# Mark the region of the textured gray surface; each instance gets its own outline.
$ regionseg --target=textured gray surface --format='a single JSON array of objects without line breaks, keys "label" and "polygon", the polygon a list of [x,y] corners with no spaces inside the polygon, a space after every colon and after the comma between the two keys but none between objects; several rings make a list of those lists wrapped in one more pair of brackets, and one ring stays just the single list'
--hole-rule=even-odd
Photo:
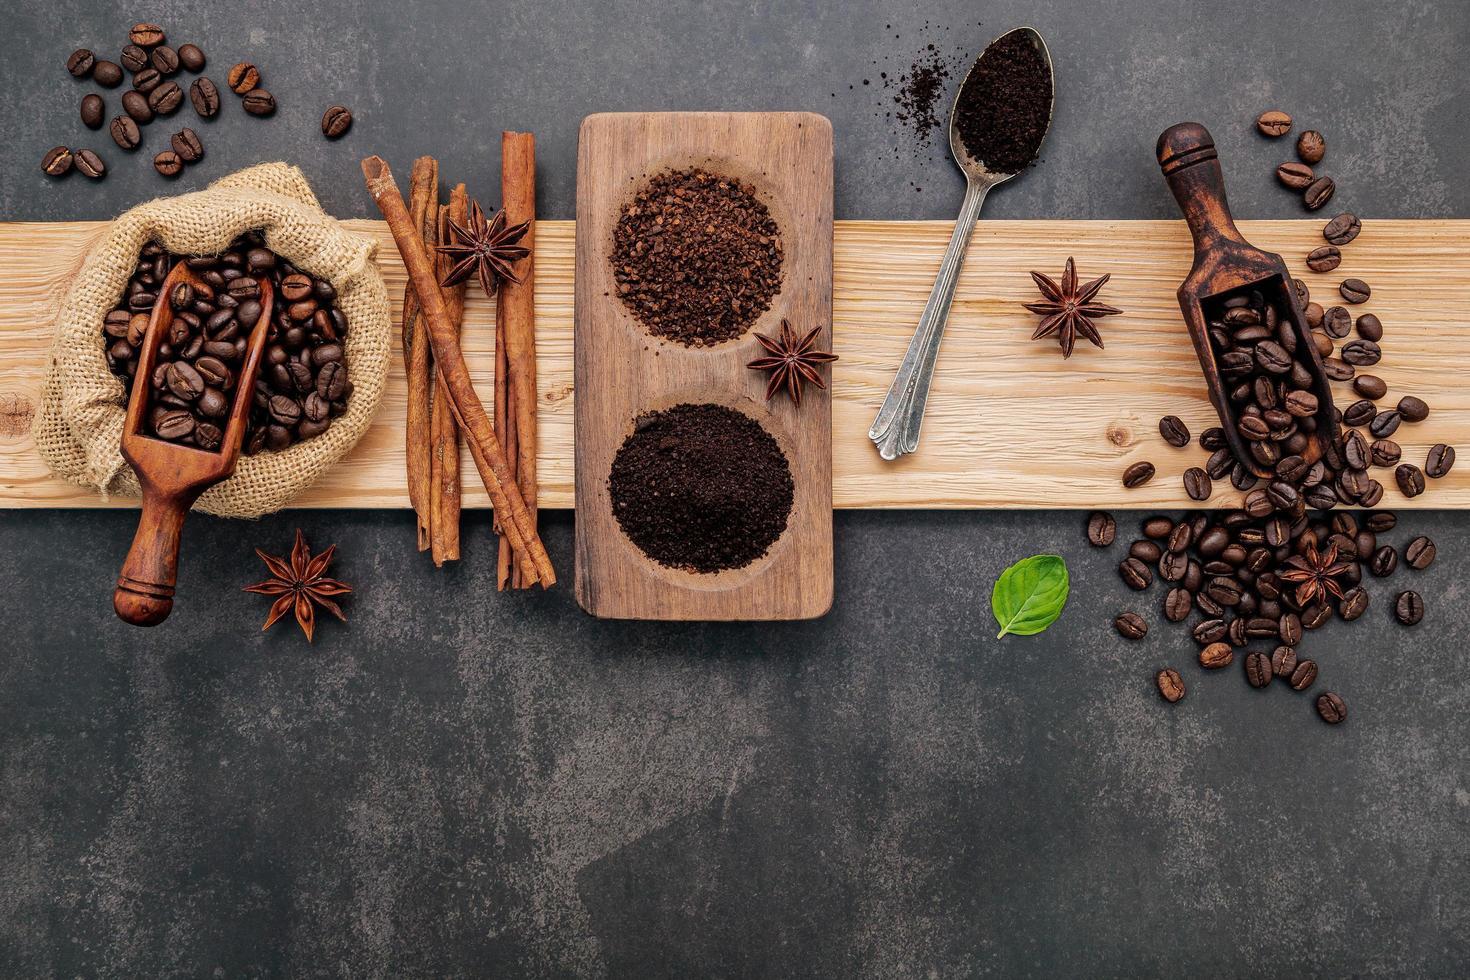
[{"label": "textured gray surface", "polygon": [[[1184,633],[1158,622],[1146,642],[1125,644],[1108,623],[1128,601],[1107,554],[1084,545],[1080,514],[839,514],[836,607],[822,622],[769,626],[608,624],[582,617],[565,586],[548,595],[496,596],[484,514],[467,521],[466,561],[442,573],[412,552],[410,520],[394,512],[303,512],[252,523],[191,520],[180,608],[161,629],[135,632],[112,618],[105,599],[134,523],[131,513],[0,513],[0,974],[35,975],[673,976],[1452,975],[1470,958],[1470,806],[1464,604],[1470,517],[1412,514],[1392,540],[1430,532],[1445,554],[1427,573],[1400,572],[1427,596],[1429,616],[1412,632],[1391,624],[1382,583],[1364,620],[1311,635],[1307,647],[1353,714],[1333,730],[1283,686],[1253,692],[1237,674],[1201,676]],[[1150,156],[1159,129],[1189,116],[1215,128],[1237,213],[1258,217],[1298,214],[1268,176],[1283,151],[1252,136],[1248,119],[1275,103],[1325,131],[1343,202],[1367,216],[1470,215],[1464,170],[1470,13],[1463,3],[1223,4],[933,4],[417,3],[413,29],[390,4],[156,3],[145,14],[206,47],[215,77],[248,53],[284,105],[275,121],[247,120],[228,94],[224,119],[203,128],[208,161],[168,188],[142,160],[106,153],[114,172],[103,184],[48,185],[36,163],[53,142],[85,144],[62,59],[78,43],[112,50],[131,17],[93,4],[20,2],[1,67],[1,219],[101,218],[150,194],[195,186],[255,159],[300,161],[334,214],[368,214],[354,161],[377,150],[401,168],[424,150],[478,188],[493,187],[500,128],[534,128],[541,146],[544,213],[571,216],[576,121],[590,110],[660,108],[809,108],[828,112],[838,131],[838,217],[948,218],[960,185],[944,159],[912,152],[863,78],[905,67],[925,43],[975,49],[999,30],[1029,21],[1047,36],[1060,70],[1057,119],[1041,168],[993,195],[988,216],[1150,217],[1174,213]],[[326,622],[309,650],[287,624],[260,636],[265,601],[236,591],[260,574],[251,548],[285,549],[297,524],[318,544],[339,543],[351,624]],[[993,640],[987,586],[1005,563],[1047,549],[1068,557],[1076,588],[1062,620],[1043,637]],[[314,131],[321,108],[340,98],[360,115],[349,139],[328,145]],[[1159,702],[1150,675],[1166,661],[1181,666],[1191,694],[1174,708]],[[548,545],[570,578],[571,517],[546,518]]]}]

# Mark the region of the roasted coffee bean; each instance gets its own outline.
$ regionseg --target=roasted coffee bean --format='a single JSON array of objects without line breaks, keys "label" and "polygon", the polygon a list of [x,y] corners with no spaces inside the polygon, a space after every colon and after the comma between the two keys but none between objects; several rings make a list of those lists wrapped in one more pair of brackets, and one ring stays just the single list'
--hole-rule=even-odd
[{"label": "roasted coffee bean", "polygon": [[1123,581],[1131,588],[1138,591],[1142,591],[1152,585],[1153,571],[1138,558],[1130,556],[1122,561],[1119,566],[1119,574]]},{"label": "roasted coffee bean", "polygon": [[1299,135],[1296,146],[1298,156],[1306,163],[1315,165],[1321,161],[1325,154],[1325,140],[1320,132],[1313,130],[1306,130]]},{"label": "roasted coffee bean", "polygon": [[204,149],[201,140],[191,128],[186,127],[171,136],[170,143],[173,151],[184,163],[194,163],[203,157]]},{"label": "roasted coffee bean", "polygon": [[163,29],[156,24],[143,22],[135,24],[130,30],[129,37],[132,44],[145,48],[151,48],[164,43],[166,39]]},{"label": "roasted coffee bean", "polygon": [[1345,301],[1352,304],[1361,304],[1371,297],[1371,290],[1368,284],[1359,278],[1347,278],[1339,285],[1339,292]]},{"label": "roasted coffee bean", "polygon": [[1349,342],[1343,346],[1340,357],[1348,363],[1358,367],[1367,367],[1378,363],[1381,359],[1381,350],[1375,342],[1360,339],[1356,339]]},{"label": "roasted coffee bean", "polygon": [[1139,461],[1126,468],[1122,478],[1122,483],[1125,488],[1133,489],[1142,486],[1150,481],[1156,472],[1154,465],[1150,462],[1144,461]]},{"label": "roasted coffee bean", "polygon": [[133,77],[133,89],[146,95],[151,93],[163,80],[162,74],[154,68],[148,67],[136,73]]},{"label": "roasted coffee bean", "polygon": [[1418,467],[1411,464],[1400,464],[1395,471],[1395,479],[1398,486],[1403,495],[1408,498],[1416,497],[1425,491],[1425,478],[1423,473]]},{"label": "roasted coffee bean", "polygon": [[1245,661],[1245,669],[1247,680],[1252,687],[1263,688],[1269,684],[1273,676],[1271,658],[1263,652],[1255,651],[1248,654]]},{"label": "roasted coffee bean", "polygon": [[1186,425],[1176,416],[1169,415],[1159,419],[1159,431],[1164,440],[1172,446],[1179,448],[1186,446],[1190,440],[1190,434]]},{"label": "roasted coffee bean", "polygon": [[1377,413],[1376,407],[1370,400],[1364,399],[1351,404],[1342,414],[1342,424],[1355,427],[1369,424]]},{"label": "roasted coffee bean", "polygon": [[1170,518],[1161,515],[1146,518],[1141,525],[1141,529],[1145,536],[1152,539],[1161,541],[1167,539],[1174,529],[1174,523]]},{"label": "roasted coffee bean", "polygon": [[1375,438],[1386,438],[1394,434],[1399,428],[1402,418],[1397,410],[1380,411],[1369,424],[1369,430]]},{"label": "roasted coffee bean", "polygon": [[1250,441],[1262,441],[1268,439],[1271,434],[1271,425],[1258,415],[1244,415],[1237,424],[1238,431],[1242,437]]},{"label": "roasted coffee bean", "polygon": [[168,390],[176,397],[185,401],[192,401],[198,398],[205,386],[203,378],[193,366],[184,361],[177,361],[167,365],[164,378]]},{"label": "roasted coffee bean", "polygon": [[1166,668],[1159,671],[1156,677],[1156,682],[1161,695],[1167,702],[1176,703],[1185,696],[1185,685],[1178,671],[1171,668]]},{"label": "roasted coffee bean", "polygon": [[87,128],[95,130],[100,128],[104,122],[105,104],[101,96],[92,93],[83,97],[80,104],[79,111],[81,121]]},{"label": "roasted coffee bean", "polygon": [[1203,644],[1208,644],[1218,642],[1224,639],[1228,632],[1228,624],[1221,618],[1212,618],[1199,623],[1192,629],[1192,635],[1196,642]]},{"label": "roasted coffee bean", "polygon": [[1411,423],[1416,423],[1422,421],[1428,417],[1430,410],[1426,402],[1416,396],[1408,395],[1402,397],[1397,405],[1397,409],[1403,421]]},{"label": "roasted coffee bean", "polygon": [[1342,258],[1340,249],[1333,245],[1325,245],[1315,249],[1307,255],[1306,264],[1311,271],[1318,273],[1324,273],[1331,272],[1339,266]]},{"label": "roasted coffee bean", "polygon": [[280,425],[289,427],[295,424],[300,420],[302,412],[301,406],[295,399],[282,395],[274,395],[269,400],[269,410],[271,418]]},{"label": "roasted coffee bean", "polygon": [[121,84],[124,74],[120,66],[110,61],[102,60],[96,60],[92,72],[92,80],[103,87],[111,89]]},{"label": "roasted coffee bean", "polygon": [[1293,363],[1292,357],[1280,344],[1270,340],[1265,340],[1255,346],[1255,360],[1261,369],[1273,374],[1284,374],[1290,371]]},{"label": "roasted coffee bean", "polygon": [[1345,702],[1339,695],[1333,692],[1326,692],[1317,698],[1316,705],[1319,716],[1326,722],[1330,724],[1338,724],[1345,720],[1347,713]]},{"label": "roasted coffee bean", "polygon": [[146,124],[152,121],[154,114],[147,97],[134,89],[123,94],[121,101],[122,106],[126,113],[139,124]]},{"label": "roasted coffee bean", "polygon": [[75,165],[78,172],[91,179],[102,179],[106,173],[106,165],[100,156],[90,149],[82,149],[75,152]]},{"label": "roasted coffee bean", "polygon": [[1436,479],[1442,478],[1450,473],[1455,461],[1455,452],[1454,447],[1441,443],[1431,447],[1427,454],[1424,472],[1426,476]]},{"label": "roasted coffee bean", "polygon": [[165,81],[147,95],[148,106],[158,115],[163,116],[171,115],[181,106],[184,96],[179,86],[174,81]]},{"label": "roasted coffee bean", "polygon": [[1233,452],[1228,447],[1216,450],[1206,462],[1205,471],[1213,479],[1219,479],[1227,476],[1235,464]]},{"label": "roasted coffee bean", "polygon": [[195,427],[193,441],[201,448],[209,450],[217,449],[222,441],[222,430],[214,424],[209,422],[198,422]]},{"label": "roasted coffee bean", "polygon": [[260,117],[269,116],[277,110],[276,101],[273,95],[264,89],[256,88],[246,93],[242,98],[242,106],[247,113]]},{"label": "roasted coffee bean", "polygon": [[164,76],[171,75],[178,71],[180,64],[179,54],[172,48],[167,45],[159,45],[150,54],[150,66]]},{"label": "roasted coffee bean", "polygon": [[160,438],[172,441],[188,438],[193,432],[195,424],[195,419],[187,410],[175,409],[162,413],[154,423],[154,433]]},{"label": "roasted coffee bean", "polygon": [[1435,559],[1437,550],[1435,544],[1429,537],[1420,535],[1414,538],[1405,546],[1403,556],[1406,563],[1415,570],[1423,570],[1429,567]]},{"label": "roasted coffee bean", "polygon": [[1345,307],[1335,305],[1327,309],[1324,317],[1323,328],[1329,337],[1336,339],[1345,338],[1351,331],[1353,322],[1352,315]]},{"label": "roasted coffee bean", "polygon": [[1370,601],[1368,593],[1362,587],[1353,587],[1345,592],[1339,604],[1339,616],[1345,621],[1353,621],[1360,617],[1367,609]]},{"label": "roasted coffee bean", "polygon": [[332,402],[340,401],[345,397],[348,378],[345,365],[333,362],[322,366],[317,377],[317,392]]},{"label": "roasted coffee bean", "polygon": [[205,389],[198,399],[197,406],[200,413],[207,417],[218,418],[225,416],[229,410],[229,402],[219,390],[211,387]]},{"label": "roasted coffee bean", "polygon": [[1296,487],[1284,481],[1276,481],[1269,484],[1266,490],[1267,497],[1277,510],[1289,511],[1298,506],[1300,502],[1300,495]]},{"label": "roasted coffee bean", "polygon": [[1367,313],[1358,317],[1355,325],[1358,335],[1365,340],[1376,342],[1381,341],[1384,331],[1380,320],[1375,314]]},{"label": "roasted coffee bean", "polygon": [[1273,138],[1279,137],[1290,131],[1293,122],[1291,116],[1279,110],[1269,110],[1260,114],[1256,121],[1257,128],[1263,135]]},{"label": "roasted coffee bean", "polygon": [[197,73],[205,67],[206,57],[201,48],[194,44],[188,43],[178,47],[177,53],[179,64],[188,71]]},{"label": "roasted coffee bean", "polygon": [[1288,161],[1277,167],[1276,172],[1277,179],[1282,185],[1294,190],[1304,191],[1311,186],[1316,178],[1311,166],[1293,161]]},{"label": "roasted coffee bean", "polygon": [[1392,574],[1397,568],[1398,558],[1396,551],[1392,546],[1384,545],[1375,550],[1372,555],[1369,565],[1370,570],[1375,577],[1386,577]]},{"label": "roasted coffee bean", "polygon": [[1164,548],[1155,541],[1144,539],[1135,540],[1130,546],[1128,555],[1150,565],[1157,563],[1164,553]]},{"label": "roasted coffee bean", "polygon": [[1204,501],[1209,499],[1213,492],[1212,481],[1206,471],[1198,467],[1191,467],[1183,474],[1183,484],[1188,496],[1195,501]]},{"label": "roasted coffee bean", "polygon": [[1397,522],[1396,515],[1391,512],[1384,511],[1369,514],[1363,523],[1367,529],[1380,534],[1394,529]]},{"label": "roasted coffee bean", "polygon": [[184,163],[177,153],[172,150],[165,150],[156,155],[153,162],[155,170],[160,174],[166,177],[174,177],[180,174],[184,168]]},{"label": "roasted coffee bean", "polygon": [[1239,620],[1245,623],[1244,630],[1246,637],[1250,639],[1275,638],[1278,634],[1279,625],[1276,619],[1254,616],[1247,620]]},{"label": "roasted coffee bean", "polygon": [[1340,358],[1330,357],[1323,360],[1323,371],[1329,379],[1337,381],[1347,381],[1353,378],[1357,369]]},{"label": "roasted coffee bean", "polygon": [[69,73],[78,78],[85,78],[91,74],[96,63],[96,59],[92,51],[84,48],[80,48],[72,52],[66,60],[66,66]]},{"label": "roasted coffee bean", "polygon": [[1422,620],[1424,613],[1424,603],[1420,594],[1412,590],[1408,590],[1398,594],[1395,600],[1394,613],[1397,620],[1402,624],[1408,626],[1416,625]]},{"label": "roasted coffee bean", "polygon": [[[1087,524],[1087,536],[1090,544],[1096,547],[1107,547],[1114,542],[1116,535],[1116,521],[1110,513],[1098,511],[1090,515]],[[321,392],[320,378],[318,378],[318,392]]]},{"label": "roasted coffee bean", "polygon": [[1239,604],[1243,593],[1241,586],[1235,579],[1222,576],[1216,576],[1209,581],[1205,588],[1206,594],[1214,601],[1225,608],[1233,608]]},{"label": "roasted coffee bean", "polygon": [[1315,416],[1319,408],[1319,403],[1316,395],[1308,391],[1293,390],[1287,394],[1283,402],[1285,410],[1291,415],[1298,418],[1309,418]]},{"label": "roasted coffee bean", "polygon": [[1361,230],[1361,223],[1357,216],[1349,212],[1345,212],[1331,219],[1324,228],[1323,235],[1328,242],[1340,246],[1348,244],[1356,238]]},{"label": "roasted coffee bean", "polygon": [[1303,192],[1303,203],[1310,210],[1316,210],[1326,205],[1332,197],[1335,191],[1335,182],[1331,177],[1323,176],[1314,180]]},{"label": "roasted coffee bean", "polygon": [[1163,607],[1164,617],[1170,622],[1180,622],[1187,618],[1193,607],[1194,599],[1187,587],[1176,587],[1170,589],[1166,595]]},{"label": "roasted coffee bean", "polygon": [[1297,691],[1303,691],[1311,687],[1317,678],[1318,670],[1316,663],[1310,659],[1300,659],[1288,675],[1290,686]]},{"label": "roasted coffee bean", "polygon": [[1359,431],[1355,429],[1347,432],[1343,435],[1341,450],[1343,460],[1350,469],[1366,469],[1369,464],[1369,449],[1368,444]]},{"label": "roasted coffee bean", "polygon": [[1272,672],[1274,676],[1285,679],[1289,678],[1297,666],[1297,656],[1294,647],[1290,645],[1281,645],[1274,650],[1271,656]]},{"label": "roasted coffee bean", "polygon": [[59,177],[69,173],[74,163],[74,155],[68,147],[62,146],[57,146],[48,151],[43,158],[42,165],[43,172],[50,176]]},{"label": "roasted coffee bean", "polygon": [[1119,634],[1129,639],[1136,640],[1144,638],[1148,631],[1148,626],[1145,620],[1136,613],[1128,611],[1120,614],[1115,618],[1114,624]]},{"label": "roasted coffee bean", "polygon": [[212,80],[207,77],[201,77],[194,80],[190,87],[190,100],[197,114],[202,118],[208,119],[214,117],[218,112],[221,104],[219,92]]},{"label": "roasted coffee bean", "polygon": [[1200,665],[1207,669],[1218,669],[1228,666],[1233,662],[1234,656],[1233,648],[1229,644],[1222,642],[1213,642],[1201,648],[1198,657]]},{"label": "roasted coffee bean", "polygon": [[1376,480],[1369,480],[1367,488],[1359,495],[1358,504],[1364,507],[1375,507],[1382,501],[1384,490],[1380,482]]},{"label": "roasted coffee bean", "polygon": [[114,118],[109,125],[109,133],[118,147],[126,151],[131,151],[137,149],[141,142],[141,133],[137,124],[130,116],[121,115]]},{"label": "roasted coffee bean", "polygon": [[1188,571],[1189,559],[1183,552],[1165,551],[1159,561],[1159,577],[1163,582],[1176,583],[1182,581]]},{"label": "roasted coffee bean", "polygon": [[134,44],[128,44],[122,50],[120,58],[121,66],[128,71],[136,73],[149,67],[149,55],[147,50]]},{"label": "roasted coffee bean", "polygon": [[1182,521],[1172,529],[1167,538],[1165,548],[1166,552],[1182,553],[1186,551],[1193,539],[1193,527],[1188,521]]},{"label": "roasted coffee bean", "polygon": [[1364,398],[1377,400],[1383,398],[1387,392],[1387,383],[1377,376],[1373,375],[1358,375],[1353,382],[1353,389]]},{"label": "roasted coffee bean", "polygon": [[1316,604],[1301,611],[1302,626],[1307,630],[1315,630],[1326,624],[1332,618],[1332,610],[1328,606],[1321,604]]},{"label": "roasted coffee bean", "polygon": [[329,139],[337,139],[345,135],[353,121],[353,114],[343,105],[332,105],[325,110],[321,120],[321,132]]},{"label": "roasted coffee bean", "polygon": [[1278,622],[1277,636],[1281,643],[1290,646],[1294,646],[1301,641],[1303,629],[1299,615],[1291,611],[1282,615]]},{"label": "roasted coffee bean", "polygon": [[1306,305],[1303,310],[1305,320],[1308,328],[1314,330],[1321,327],[1325,313],[1323,307],[1317,303],[1313,302]]},{"label": "roasted coffee bean", "polygon": [[1401,448],[1397,443],[1386,439],[1380,439],[1373,442],[1370,447],[1371,461],[1375,466],[1384,467],[1390,467],[1398,464],[1401,457]]},{"label": "roasted coffee bean", "polygon": [[260,81],[260,75],[258,70],[254,65],[247,62],[241,62],[233,66],[229,71],[227,77],[227,85],[238,95],[243,95],[252,90],[258,88]]}]

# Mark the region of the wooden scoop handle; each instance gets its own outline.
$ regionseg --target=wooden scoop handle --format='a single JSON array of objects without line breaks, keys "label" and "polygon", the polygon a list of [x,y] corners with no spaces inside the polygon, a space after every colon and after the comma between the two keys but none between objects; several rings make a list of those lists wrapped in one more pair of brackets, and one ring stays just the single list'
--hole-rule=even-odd
[{"label": "wooden scoop handle", "polygon": [[1193,236],[1196,253],[1202,254],[1217,248],[1224,241],[1251,248],[1236,227],[1230,212],[1221,170],[1212,137],[1203,125],[1193,122],[1183,122],[1170,127],[1160,135],[1156,148],[1157,158],[1166,181],[1181,209]]},{"label": "wooden scoop handle", "polygon": [[172,608],[176,582],[182,525],[199,492],[167,493],[145,484],[139,524],[133,541],[122,567],[114,594],[114,607],[118,616],[128,623],[139,626],[154,626],[166,619]]}]

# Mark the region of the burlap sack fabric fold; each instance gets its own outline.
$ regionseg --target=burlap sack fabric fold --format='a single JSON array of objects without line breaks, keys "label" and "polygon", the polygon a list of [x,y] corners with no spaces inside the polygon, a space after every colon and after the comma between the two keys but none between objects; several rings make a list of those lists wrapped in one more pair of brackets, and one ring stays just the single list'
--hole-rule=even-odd
[{"label": "burlap sack fabric fold", "polygon": [[108,371],[101,332],[103,318],[122,296],[143,244],[154,239],[179,255],[217,255],[246,230],[262,229],[267,246],[302,269],[332,282],[350,326],[343,347],[354,387],[347,409],[325,433],[281,451],[241,457],[234,476],[203,493],[195,509],[225,517],[257,517],[282,508],[355,445],[371,423],[385,386],[391,337],[387,289],[375,261],[376,242],[348,231],[321,208],[300,170],[280,162],[248,168],[215,182],[203,191],[144,203],[117,217],[88,255],[63,302],[56,323],[49,368],[33,433],[38,447],[54,475],[104,495],[139,496],[138,480],[119,452],[127,402],[122,382]]}]

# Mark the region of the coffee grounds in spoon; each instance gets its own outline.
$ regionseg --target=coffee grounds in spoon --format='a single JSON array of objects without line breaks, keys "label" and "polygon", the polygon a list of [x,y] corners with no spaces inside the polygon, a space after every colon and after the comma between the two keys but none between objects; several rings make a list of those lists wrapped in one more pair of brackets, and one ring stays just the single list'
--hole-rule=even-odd
[{"label": "coffee grounds in spoon", "polygon": [[1023,34],[1012,32],[995,41],[984,51],[962,87],[955,108],[956,125],[964,148],[994,174],[1015,174],[1033,162],[1048,127],[1053,90],[1051,74],[1042,55]]},{"label": "coffee grounds in spoon", "polygon": [[793,503],[794,485],[788,461],[774,438],[752,417],[718,404],[685,404],[641,416],[615,456],[608,482],[613,511],[622,530],[648,557],[667,567],[705,573],[742,567],[760,558],[785,530]]}]

